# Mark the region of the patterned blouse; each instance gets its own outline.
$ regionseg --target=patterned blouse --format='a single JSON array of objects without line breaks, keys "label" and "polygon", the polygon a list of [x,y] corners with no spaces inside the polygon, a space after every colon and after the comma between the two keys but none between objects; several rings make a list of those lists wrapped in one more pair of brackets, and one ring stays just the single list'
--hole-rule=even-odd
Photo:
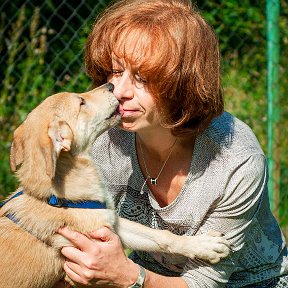
[{"label": "patterned blouse", "polygon": [[222,232],[232,245],[232,252],[227,258],[214,265],[178,256],[159,253],[151,253],[134,251],[131,256],[133,260],[150,270],[163,275],[183,277],[189,287],[234,287],[288,287],[288,271],[288,260],[286,243],[278,225],[270,210],[267,189],[267,165],[265,157],[255,136],[248,126],[230,114],[226,112],[213,121],[207,129],[197,137],[192,157],[190,170],[180,194],[170,205],[161,208],[146,185],[144,189],[144,195],[139,194],[145,180],[138,163],[135,144],[135,134],[114,128],[100,136],[94,144],[92,151],[93,157],[103,176],[104,181],[113,198],[117,212],[121,216],[156,229],[166,229],[178,235],[195,235],[214,230]]}]

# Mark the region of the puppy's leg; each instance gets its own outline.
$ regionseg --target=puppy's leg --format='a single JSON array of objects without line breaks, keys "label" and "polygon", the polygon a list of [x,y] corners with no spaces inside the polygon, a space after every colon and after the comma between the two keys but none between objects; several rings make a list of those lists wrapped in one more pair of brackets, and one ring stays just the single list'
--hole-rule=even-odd
[{"label": "puppy's leg", "polygon": [[150,228],[135,222],[133,222],[123,218],[119,218],[117,231],[125,247],[128,247],[134,250],[139,250],[151,252],[161,252],[181,255],[192,259],[197,258],[209,262],[213,264],[219,262],[221,258],[228,256],[230,247],[228,241],[223,238],[219,232],[209,232],[205,234],[194,236],[182,236],[176,235],[166,230],[158,230]]},{"label": "puppy's leg", "polygon": [[47,237],[46,243],[54,248],[59,250],[64,247],[69,246],[67,247],[75,246],[70,241],[61,235],[57,233],[56,233],[48,238]]}]

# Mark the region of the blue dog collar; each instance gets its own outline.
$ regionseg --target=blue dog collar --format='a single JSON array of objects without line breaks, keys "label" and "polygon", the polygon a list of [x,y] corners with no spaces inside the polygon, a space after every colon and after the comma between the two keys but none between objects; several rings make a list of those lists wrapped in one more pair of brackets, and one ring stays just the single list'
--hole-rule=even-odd
[{"label": "blue dog collar", "polygon": [[[107,208],[106,203],[98,201],[86,200],[87,201],[75,202],[61,198],[57,198],[54,194],[48,200],[48,204],[54,207],[76,208],[87,209],[105,209]],[[6,203],[15,198],[19,196],[24,194],[24,192],[20,191],[7,200],[0,204],[0,208],[6,204]]]},{"label": "blue dog collar", "polygon": [[6,203],[15,198],[23,194],[23,191],[19,191],[21,192],[18,192],[10,198],[2,203],[0,204],[0,208],[6,204]]},{"label": "blue dog collar", "polygon": [[88,200],[79,202],[75,202],[68,200],[60,198],[58,198],[54,195],[52,195],[49,200],[48,203],[50,205],[54,207],[62,207],[73,208],[92,209],[105,209],[107,208],[106,203],[98,201],[96,201]]}]

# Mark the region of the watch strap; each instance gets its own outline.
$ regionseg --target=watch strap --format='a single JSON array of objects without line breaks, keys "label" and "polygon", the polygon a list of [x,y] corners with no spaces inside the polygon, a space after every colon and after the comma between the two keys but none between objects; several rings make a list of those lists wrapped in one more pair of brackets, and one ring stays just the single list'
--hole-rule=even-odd
[{"label": "watch strap", "polygon": [[146,275],[145,269],[140,265],[138,265],[139,267],[139,274],[137,279],[135,283],[131,286],[128,288],[140,288],[144,287],[144,283]]}]

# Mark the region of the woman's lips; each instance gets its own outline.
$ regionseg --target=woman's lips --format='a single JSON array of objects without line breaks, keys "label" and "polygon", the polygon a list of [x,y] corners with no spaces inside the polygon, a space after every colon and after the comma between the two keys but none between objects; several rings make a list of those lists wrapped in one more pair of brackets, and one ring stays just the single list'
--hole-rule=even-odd
[{"label": "woman's lips", "polygon": [[130,117],[134,116],[140,112],[140,110],[138,109],[124,108],[120,106],[120,112],[123,118],[124,117]]}]

